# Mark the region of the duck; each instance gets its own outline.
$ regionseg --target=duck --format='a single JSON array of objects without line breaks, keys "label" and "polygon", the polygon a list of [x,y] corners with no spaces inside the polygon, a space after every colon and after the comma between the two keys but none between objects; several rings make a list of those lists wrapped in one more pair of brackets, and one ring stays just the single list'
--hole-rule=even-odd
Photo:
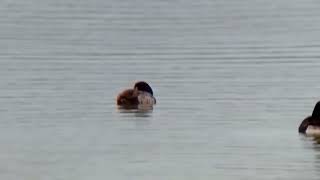
[{"label": "duck", "polygon": [[136,108],[139,106],[151,106],[151,107],[156,104],[156,99],[153,95],[153,91],[150,85],[144,81],[139,81],[135,83],[133,89],[126,89],[119,93],[116,99],[117,103],[118,106],[126,108]]},{"label": "duck", "polygon": [[320,101],[318,101],[315,106],[313,111],[312,115],[305,118],[301,123],[298,129],[299,133],[300,133],[308,135],[320,135]]}]

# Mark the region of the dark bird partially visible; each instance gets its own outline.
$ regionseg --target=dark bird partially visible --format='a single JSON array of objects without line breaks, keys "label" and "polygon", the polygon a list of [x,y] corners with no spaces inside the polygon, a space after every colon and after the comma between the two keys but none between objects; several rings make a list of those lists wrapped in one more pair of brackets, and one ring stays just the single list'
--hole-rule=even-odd
[{"label": "dark bird partially visible", "polygon": [[307,134],[312,135],[316,135],[316,134],[320,135],[320,101],[318,102],[317,102],[314,108],[313,112],[311,116],[309,116],[303,120],[298,129],[299,133]]}]

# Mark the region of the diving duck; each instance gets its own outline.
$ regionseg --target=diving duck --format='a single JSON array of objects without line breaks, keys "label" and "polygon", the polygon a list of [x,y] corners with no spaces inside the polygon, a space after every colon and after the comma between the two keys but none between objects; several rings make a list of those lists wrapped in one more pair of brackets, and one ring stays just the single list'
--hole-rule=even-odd
[{"label": "diving duck", "polygon": [[152,105],[156,104],[156,100],[154,96],[153,95],[153,91],[151,87],[147,83],[143,81],[140,81],[135,83],[133,89],[127,89],[121,92],[117,97],[117,105],[119,106],[131,108],[134,108],[140,105],[145,106],[154,106]]}]

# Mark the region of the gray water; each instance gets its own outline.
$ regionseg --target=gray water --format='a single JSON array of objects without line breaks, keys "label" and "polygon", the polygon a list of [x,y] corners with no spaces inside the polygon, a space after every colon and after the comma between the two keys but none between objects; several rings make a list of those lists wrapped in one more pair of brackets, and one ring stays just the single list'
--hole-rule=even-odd
[{"label": "gray water", "polygon": [[[0,4],[0,179],[11,180],[88,180],[113,179],[161,180],[228,179],[236,180],[277,179],[281,180],[306,179],[320,179],[320,147],[314,139],[302,136],[297,133],[298,124],[312,112],[314,105],[320,98],[319,72],[320,66],[320,3],[316,1],[281,0],[277,1],[259,0],[240,1],[236,0],[197,1],[189,0],[172,1],[142,0],[77,0],[28,0],[4,0]],[[150,112],[126,112],[116,109],[115,98],[120,91],[131,87],[136,80],[146,80],[153,88],[158,104]]]}]

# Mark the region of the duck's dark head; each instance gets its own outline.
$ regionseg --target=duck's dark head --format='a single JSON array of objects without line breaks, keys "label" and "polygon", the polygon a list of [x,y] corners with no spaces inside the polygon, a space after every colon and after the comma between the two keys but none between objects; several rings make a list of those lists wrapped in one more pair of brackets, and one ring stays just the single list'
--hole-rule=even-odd
[{"label": "duck's dark head", "polygon": [[312,117],[316,118],[320,118],[320,101],[318,102],[317,102],[314,108],[312,115]]},{"label": "duck's dark head", "polygon": [[144,91],[150,93],[152,95],[153,95],[153,91],[151,87],[145,82],[144,81],[140,81],[136,83],[135,82],[134,89],[141,91]]}]

